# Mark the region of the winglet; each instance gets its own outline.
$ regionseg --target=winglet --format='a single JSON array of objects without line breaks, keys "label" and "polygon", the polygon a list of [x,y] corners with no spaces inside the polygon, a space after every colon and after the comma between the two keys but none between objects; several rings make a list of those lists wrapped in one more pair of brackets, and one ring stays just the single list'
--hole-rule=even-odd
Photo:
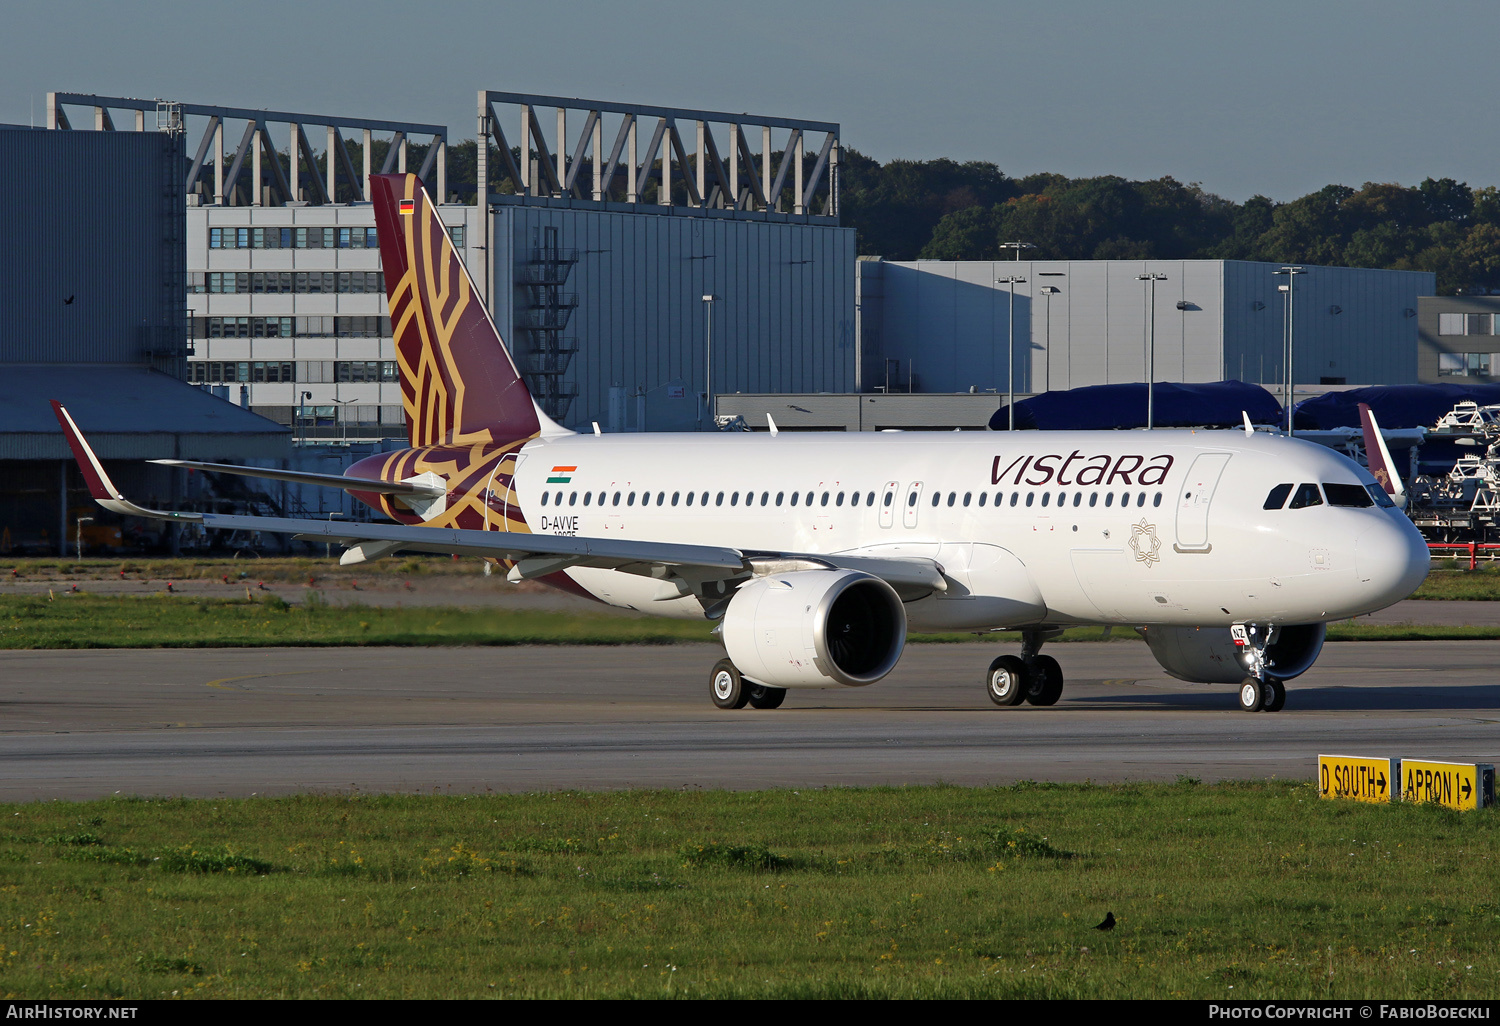
[{"label": "winglet", "polygon": [[1400,508],[1404,508],[1407,500],[1407,494],[1390,454],[1373,412],[1367,404],[1361,402],[1358,406],[1360,414],[1367,464],[1371,473]]},{"label": "winglet", "polygon": [[1253,435],[1254,430],[1247,411],[1242,410],[1242,415],[1244,423],[1244,430],[1247,436]]},{"label": "winglet", "polygon": [[51,405],[93,497],[101,506],[114,512],[157,519],[199,521],[202,515],[194,513],[181,513],[153,510],[138,506],[125,498],[108,476],[97,456],[90,447],[65,407],[53,399]]}]

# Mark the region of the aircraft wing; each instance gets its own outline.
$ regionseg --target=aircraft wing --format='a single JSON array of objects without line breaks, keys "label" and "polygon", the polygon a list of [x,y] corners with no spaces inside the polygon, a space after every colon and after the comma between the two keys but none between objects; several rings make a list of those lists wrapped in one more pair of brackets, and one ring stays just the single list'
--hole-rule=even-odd
[{"label": "aircraft wing", "polygon": [[[947,588],[941,567],[931,559],[789,553],[678,543],[536,534],[386,523],[362,523],[149,509],[136,504],[119,492],[65,407],[53,401],[54,410],[95,501],[113,512],[153,519],[200,524],[206,528],[290,534],[298,539],[345,546],[340,564],[349,565],[377,559],[399,550],[482,556],[514,562],[508,577],[515,582],[575,567],[605,568],[664,579],[675,577],[691,582],[723,580],[749,573],[771,573],[819,567],[836,567],[867,572],[890,583],[905,600]],[[343,488],[350,479],[332,475],[306,475],[330,480],[314,482]],[[219,470],[219,465],[175,461],[154,462]],[[360,485],[358,491],[379,491]]]},{"label": "aircraft wing", "polygon": [[321,486],[368,493],[437,498],[446,493],[441,485],[412,481],[390,482],[337,475],[252,467],[173,459],[147,460],[153,464],[285,482]]}]

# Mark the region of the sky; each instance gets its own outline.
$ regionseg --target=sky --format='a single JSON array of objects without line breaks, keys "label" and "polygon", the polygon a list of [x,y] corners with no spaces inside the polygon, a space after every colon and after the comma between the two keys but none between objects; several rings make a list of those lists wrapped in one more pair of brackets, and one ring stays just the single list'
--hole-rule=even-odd
[{"label": "sky", "polygon": [[473,138],[479,88],[839,122],[843,143],[883,162],[894,158],[990,161],[1012,177],[1048,170],[1072,177],[1112,174],[1135,180],[1172,176],[1238,202],[1259,193],[1283,202],[1333,183],[1396,182],[1412,186],[1427,177],[1451,177],[1476,187],[1500,184],[1500,141],[1489,106],[1500,91],[1500,5],[1490,0],[1240,0],[1047,0],[1043,2],[763,0],[753,3],[551,0],[547,3],[342,0],[104,4],[54,0],[0,12],[0,122],[44,124],[48,90],[448,124],[451,140]]}]

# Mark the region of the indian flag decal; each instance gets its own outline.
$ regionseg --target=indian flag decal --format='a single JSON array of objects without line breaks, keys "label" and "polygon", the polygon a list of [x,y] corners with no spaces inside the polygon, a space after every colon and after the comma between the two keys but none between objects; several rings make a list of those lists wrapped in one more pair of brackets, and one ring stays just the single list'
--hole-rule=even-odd
[{"label": "indian flag decal", "polygon": [[575,466],[554,466],[551,471],[551,477],[550,475],[545,483],[552,484],[566,484],[570,482],[572,474],[576,471],[577,467]]}]

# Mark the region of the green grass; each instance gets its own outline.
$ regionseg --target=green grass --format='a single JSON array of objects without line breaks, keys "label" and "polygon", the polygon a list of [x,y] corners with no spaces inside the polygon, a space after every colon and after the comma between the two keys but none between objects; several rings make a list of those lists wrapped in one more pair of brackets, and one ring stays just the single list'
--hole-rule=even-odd
[{"label": "green grass", "polygon": [[546,611],[516,611],[479,608],[331,606],[315,600],[294,607],[273,596],[259,601],[203,599],[162,594],[142,597],[59,595],[54,601],[46,596],[0,596],[0,649],[396,645],[645,644],[711,640],[711,623],[637,618],[609,614],[583,615]]},{"label": "green grass", "polygon": [[11,575],[22,580],[89,579],[171,580],[222,580],[226,575],[233,582],[254,582],[305,583],[309,577],[331,584],[348,579],[393,579],[474,576],[481,572],[482,561],[427,555],[399,555],[372,563],[341,567],[337,550],[330,558],[290,557],[240,557],[211,555],[175,557],[108,558],[12,557],[0,559],[0,575]]},{"label": "green grass", "polygon": [[[169,648],[371,645],[376,646],[450,646],[667,644],[713,640],[709,622],[623,616],[611,611],[594,614],[473,608],[332,606],[318,600],[294,607],[273,596],[256,601],[196,598],[163,594],[148,596],[0,596],[0,649]],[[1329,640],[1500,639],[1500,627],[1380,625],[1336,623],[1329,626]],[[1067,630],[1058,641],[1138,641],[1132,629],[1087,627]],[[913,642],[937,643],[1017,640],[1014,631],[984,635],[964,634],[912,635]]]},{"label": "green grass", "polygon": [[1500,600],[1500,567],[1482,562],[1476,570],[1468,571],[1466,561],[1461,564],[1465,569],[1459,569],[1460,564],[1452,560],[1434,560],[1432,571],[1418,590],[1411,597],[1415,599],[1432,599],[1494,601]]},{"label": "green grass", "polygon": [[[1306,783],[1201,784],[1185,779],[1174,785],[1044,785],[742,792],[642,792],[200,800],[115,800],[0,805],[0,991],[10,998],[297,997],[561,997],[1494,998],[1500,991],[1500,904],[1494,897],[1500,815],[1322,801]],[[1120,923],[1110,935],[1091,929],[1110,910]]]}]

